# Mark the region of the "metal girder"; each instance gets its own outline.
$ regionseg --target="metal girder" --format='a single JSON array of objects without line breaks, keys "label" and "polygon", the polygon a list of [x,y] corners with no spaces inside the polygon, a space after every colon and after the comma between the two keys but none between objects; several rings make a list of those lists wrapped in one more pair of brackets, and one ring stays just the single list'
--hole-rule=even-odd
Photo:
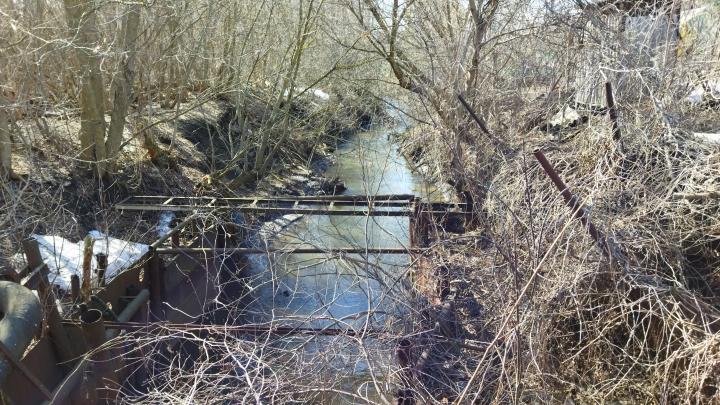
[{"label": "metal girder", "polygon": [[331,248],[327,249],[317,248],[294,248],[290,249],[286,248],[157,248],[154,253],[164,255],[180,254],[189,255],[203,255],[256,254],[270,254],[274,253],[297,254],[309,254],[322,253],[339,255],[340,254],[408,254],[421,252],[423,249],[403,248]]},{"label": "metal girder", "polygon": [[115,209],[139,211],[186,211],[207,212],[225,210],[253,213],[265,213],[348,216],[382,216],[407,217],[415,215],[412,204],[420,204],[422,211],[432,215],[469,215],[468,207],[463,203],[418,202],[414,195],[381,195],[369,197],[365,195],[337,196],[289,196],[267,197],[238,197],[224,198],[202,197],[135,196],[130,197],[115,205]]},{"label": "metal girder", "polygon": [[[351,336],[372,336],[385,335],[387,333],[372,329],[363,329],[320,327],[278,326],[248,324],[244,325],[210,324],[196,324],[161,322],[144,323],[132,322],[117,322],[109,321],[104,323],[105,328],[109,330],[144,331],[174,330],[183,331],[188,333],[221,334],[238,334],[236,335],[249,334],[294,335],[321,335],[336,336],[340,335]],[[72,320],[65,320],[63,324],[76,326],[76,321]]]}]

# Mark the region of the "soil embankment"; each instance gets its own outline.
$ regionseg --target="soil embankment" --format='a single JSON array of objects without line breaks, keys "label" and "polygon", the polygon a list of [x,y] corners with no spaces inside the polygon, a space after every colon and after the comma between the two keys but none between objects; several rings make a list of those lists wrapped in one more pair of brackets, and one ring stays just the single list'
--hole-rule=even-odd
[{"label": "soil embankment", "polygon": [[238,105],[227,98],[204,99],[191,95],[173,109],[164,109],[159,105],[151,106],[128,125],[125,130],[125,140],[117,168],[108,178],[99,179],[76,157],[79,146],[77,137],[80,117],[72,110],[33,120],[17,121],[18,133],[28,138],[27,147],[14,148],[13,161],[18,180],[3,183],[0,198],[3,227],[15,231],[1,233],[0,257],[11,257],[19,248],[21,239],[32,233],[60,235],[71,240],[79,240],[93,228],[127,240],[149,242],[157,237],[154,215],[118,215],[113,212],[113,204],[130,195],[184,195],[231,196],[253,194],[297,194],[332,193],[342,186],[332,179],[326,179],[322,174],[339,142],[354,131],[367,126],[378,110],[375,102],[359,97],[333,97],[321,100],[308,96],[294,101],[289,110],[288,136],[276,142],[272,136],[267,137],[275,153],[262,172],[246,169],[254,163],[257,133],[268,129],[270,106],[259,98],[250,105],[244,105],[245,116],[241,126],[238,120]]}]

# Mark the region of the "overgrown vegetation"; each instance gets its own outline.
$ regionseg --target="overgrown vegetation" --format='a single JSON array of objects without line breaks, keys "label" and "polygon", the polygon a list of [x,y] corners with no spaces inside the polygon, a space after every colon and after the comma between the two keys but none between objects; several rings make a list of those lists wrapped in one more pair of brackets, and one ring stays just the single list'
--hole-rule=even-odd
[{"label": "overgrown vegetation", "polygon": [[[711,403],[719,401],[720,255],[720,113],[720,6],[714,1],[439,1],[319,0],[242,2],[238,0],[131,3],[30,0],[0,4],[0,8],[0,122],[0,166],[3,175],[0,223],[0,256],[11,257],[26,234],[43,231],[78,237],[95,227],[146,240],[154,225],[141,220],[130,228],[108,211],[121,196],[140,193],[226,195],[254,191],[267,175],[310,163],[332,150],[346,133],[364,125],[388,103],[398,106],[414,128],[398,136],[401,151],[429,178],[452,185],[458,198],[473,202],[474,217],[463,236],[437,228],[432,246],[415,265],[432,275],[410,305],[408,335],[430,356],[412,375],[415,400],[426,403]],[[374,389],[350,387],[338,380],[327,386],[314,386],[315,362],[294,359],[294,345],[270,351],[271,343],[212,334],[188,339],[193,350],[202,347],[202,362],[176,366],[177,352],[161,353],[167,366],[158,371],[150,391],[131,398],[153,402],[191,396],[193,401],[320,402],[341,396],[350,402],[392,402],[402,371],[396,368],[373,380]],[[605,237],[599,244],[575,218],[532,154],[541,149]],[[363,335],[329,340],[317,357],[342,357],[345,349],[366,350]],[[179,331],[167,330],[167,336],[137,336],[141,350],[162,352]],[[616,130],[607,113],[605,82],[612,85],[619,115]],[[385,344],[403,338],[388,328]],[[450,305],[457,317],[441,320]],[[602,254],[609,240],[612,255]]]}]

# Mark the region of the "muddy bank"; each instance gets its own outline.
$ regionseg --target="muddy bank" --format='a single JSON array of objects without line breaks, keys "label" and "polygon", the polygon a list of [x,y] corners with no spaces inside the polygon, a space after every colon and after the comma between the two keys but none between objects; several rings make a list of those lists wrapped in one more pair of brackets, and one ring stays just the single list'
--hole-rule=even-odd
[{"label": "muddy bank", "polygon": [[[12,158],[18,180],[2,183],[0,223],[3,229],[14,229],[0,235],[0,257],[10,257],[18,251],[22,238],[31,233],[57,235],[76,241],[93,229],[124,239],[148,243],[156,237],[157,216],[137,214],[115,215],[112,205],[130,195],[189,195],[230,196],[254,194],[300,194],[333,193],[343,188],[339,183],[321,175],[331,162],[333,150],[350,134],[369,125],[377,111],[375,104],[360,97],[331,97],[329,101],[321,103],[311,100],[297,100],[291,109],[290,128],[292,135],[281,145],[265,173],[256,175],[238,187],[231,185],[239,173],[233,166],[232,156],[240,148],[227,143],[232,139],[249,141],[267,107],[258,102],[255,118],[247,118],[244,133],[239,132],[233,117],[237,107],[226,98],[205,99],[192,94],[173,109],[163,109],[159,104],[145,107],[141,114],[132,114],[125,132],[125,144],[116,170],[110,179],[98,180],[76,157],[79,146],[80,117],[70,113],[17,122],[16,136],[23,140],[14,150]],[[251,152],[246,159],[254,158]]]}]

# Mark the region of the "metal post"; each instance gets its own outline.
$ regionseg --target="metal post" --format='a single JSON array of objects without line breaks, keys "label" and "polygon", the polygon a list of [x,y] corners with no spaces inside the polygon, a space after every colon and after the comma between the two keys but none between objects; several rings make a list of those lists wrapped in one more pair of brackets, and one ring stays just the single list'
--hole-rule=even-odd
[{"label": "metal post", "polygon": [[80,319],[82,324],[83,335],[87,344],[91,359],[95,364],[96,376],[98,384],[98,390],[103,390],[105,395],[98,395],[101,399],[111,403],[112,394],[118,382],[116,362],[110,350],[102,347],[106,342],[106,331],[101,311],[96,309],[90,309],[81,315]]},{"label": "metal post", "polygon": [[[180,246],[180,243],[179,232],[173,232],[171,238],[171,245],[176,248]],[[180,222],[178,218],[173,218],[170,224],[171,228],[176,228],[179,224]]]},{"label": "metal post", "polygon": [[412,216],[410,214],[409,221],[409,237],[410,241],[409,241],[411,249],[416,247],[417,241],[417,229],[418,205],[416,199],[411,203]]},{"label": "metal post", "polygon": [[150,316],[151,320],[156,321],[164,320],[164,316],[163,303],[165,295],[164,277],[163,266],[159,255],[157,255],[154,248],[151,248],[146,266],[146,272],[149,276],[150,288]]},{"label": "metal post", "polygon": [[474,226],[474,202],[472,194],[467,190],[462,193],[464,198],[465,206],[465,224],[466,229],[469,227]]},{"label": "metal post", "polygon": [[105,287],[105,276],[108,265],[108,256],[103,253],[99,253],[96,255],[97,267],[98,287]]},{"label": "metal post", "polygon": [[429,237],[430,225],[432,218],[430,213],[431,207],[427,204],[421,202],[418,197],[418,201],[416,205],[416,210],[417,220],[416,226],[417,234],[416,241],[416,246],[423,248],[428,246],[429,242]]},{"label": "metal post", "polygon": [[621,132],[619,124],[618,113],[616,108],[614,96],[612,86],[610,82],[606,82],[605,85],[606,95],[606,99],[609,116],[611,120],[612,124],[612,130],[613,140],[617,141],[621,139]]},{"label": "metal post", "polygon": [[411,204],[413,214],[410,217],[410,248],[421,247],[426,247],[429,241],[429,226],[430,218],[428,205],[422,202],[421,199],[416,197]]},{"label": "metal post", "polygon": [[586,215],[585,209],[577,198],[572,193],[559,176],[552,165],[540,150],[535,150],[534,155],[548,176],[559,190],[567,205],[572,211],[575,218],[580,220],[583,226],[587,228],[588,232],[595,242],[599,245],[602,250],[608,257],[612,256],[607,240],[604,234],[598,230]]},{"label": "metal post", "polygon": [[80,298],[80,280],[78,275],[77,274],[73,274],[72,276],[71,274],[71,295],[74,302],[78,302]]}]

